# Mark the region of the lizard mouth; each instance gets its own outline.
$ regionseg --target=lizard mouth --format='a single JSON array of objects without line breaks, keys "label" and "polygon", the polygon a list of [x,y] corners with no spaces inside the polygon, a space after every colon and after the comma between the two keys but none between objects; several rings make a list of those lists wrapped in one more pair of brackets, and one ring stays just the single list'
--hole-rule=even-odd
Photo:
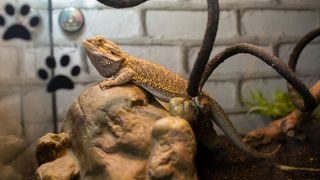
[{"label": "lizard mouth", "polygon": [[91,40],[84,40],[82,43],[85,48],[86,49],[92,51],[94,50],[94,46],[92,45],[93,44],[88,42]]},{"label": "lizard mouth", "polygon": [[82,42],[82,43],[86,50],[88,55],[90,54],[95,56],[102,57],[113,63],[115,61],[120,61],[124,58],[119,56],[117,56],[111,52],[112,53],[107,53],[109,52],[96,45],[94,41],[90,39],[87,39]]}]

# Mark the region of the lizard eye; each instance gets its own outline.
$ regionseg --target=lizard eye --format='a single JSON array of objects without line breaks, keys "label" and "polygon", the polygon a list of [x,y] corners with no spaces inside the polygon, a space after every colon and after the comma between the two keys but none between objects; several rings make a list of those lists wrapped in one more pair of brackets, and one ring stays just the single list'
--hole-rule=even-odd
[{"label": "lizard eye", "polygon": [[103,43],[103,39],[102,38],[98,38],[97,41],[98,45],[102,45]]},{"label": "lizard eye", "polygon": [[113,55],[117,54],[113,51],[111,51],[111,54]]}]

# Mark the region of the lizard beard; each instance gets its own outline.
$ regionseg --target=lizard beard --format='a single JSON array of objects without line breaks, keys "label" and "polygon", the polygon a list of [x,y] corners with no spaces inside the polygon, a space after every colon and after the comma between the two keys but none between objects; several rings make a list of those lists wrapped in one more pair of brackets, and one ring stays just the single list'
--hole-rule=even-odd
[{"label": "lizard beard", "polygon": [[89,58],[91,62],[97,70],[101,76],[108,78],[117,73],[121,67],[122,60],[117,61],[111,60],[105,57],[96,55],[89,53],[88,54]]}]

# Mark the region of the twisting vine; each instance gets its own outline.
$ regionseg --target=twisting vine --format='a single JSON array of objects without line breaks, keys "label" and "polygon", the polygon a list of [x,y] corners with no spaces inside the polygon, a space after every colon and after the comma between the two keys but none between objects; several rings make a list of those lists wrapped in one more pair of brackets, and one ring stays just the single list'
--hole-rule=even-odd
[{"label": "twisting vine", "polygon": [[[213,71],[223,62],[230,57],[240,53],[247,53],[257,57],[264,61],[267,64],[272,67],[288,81],[288,90],[291,98],[296,108],[302,111],[312,111],[319,103],[311,93],[304,83],[296,76],[295,69],[298,59],[304,47],[320,34],[320,27],[310,32],[300,40],[292,52],[289,61],[289,65],[287,65],[277,57],[270,54],[259,47],[248,43],[240,43],[232,46],[217,54],[213,59],[208,62],[213,46],[215,40],[218,27],[220,10],[218,0],[207,0],[208,8],[208,14],[207,25],[204,38],[199,52],[190,74],[188,83],[187,92],[190,97],[196,97],[202,89],[206,81]],[[149,0],[97,0],[102,3],[102,4],[116,8],[124,8],[136,6]],[[297,91],[302,98],[302,100],[297,96]]]},{"label": "twisting vine", "polygon": [[[292,51],[289,58],[288,65],[290,69],[294,72],[296,71],[296,69],[297,63],[301,53],[308,44],[317,37],[320,36],[320,27],[309,32],[304,36],[300,39]],[[307,106],[299,97],[296,92],[290,84],[288,84],[288,92],[292,101],[298,109],[307,109],[306,106]],[[319,104],[320,102],[316,102],[316,104]]]},{"label": "twisting vine", "polygon": [[215,69],[222,63],[230,57],[240,53],[247,53],[257,57],[262,60],[266,63],[273,68],[286,79],[301,96],[304,102],[305,107],[296,106],[298,110],[305,111],[310,111],[314,109],[317,105],[316,101],[315,99],[306,86],[286,64],[281,60],[277,57],[267,52],[263,49],[257,46],[247,43],[238,43],[240,44],[233,45],[227,48],[223,51],[214,56],[214,58],[208,62],[204,72],[199,86],[200,91],[208,78]]},{"label": "twisting vine", "polygon": [[133,7],[141,4],[149,0],[96,0],[103,4],[107,6],[109,6],[115,8],[124,8]]},{"label": "twisting vine", "polygon": [[208,12],[207,25],[204,38],[199,52],[190,74],[187,89],[188,95],[192,97],[198,96],[199,91],[198,87],[199,87],[200,80],[210,56],[216,36],[218,28],[220,12],[219,4],[218,0],[207,0],[208,8]]}]

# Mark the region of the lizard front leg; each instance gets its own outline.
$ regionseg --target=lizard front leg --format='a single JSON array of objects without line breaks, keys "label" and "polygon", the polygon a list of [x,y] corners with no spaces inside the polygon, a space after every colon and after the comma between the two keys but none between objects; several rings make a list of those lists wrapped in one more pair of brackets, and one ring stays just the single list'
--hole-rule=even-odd
[{"label": "lizard front leg", "polygon": [[122,68],[116,75],[115,73],[114,79],[107,79],[102,81],[99,85],[102,90],[103,90],[116,86],[124,84],[130,81],[131,80],[134,73],[132,69],[128,68]]}]

